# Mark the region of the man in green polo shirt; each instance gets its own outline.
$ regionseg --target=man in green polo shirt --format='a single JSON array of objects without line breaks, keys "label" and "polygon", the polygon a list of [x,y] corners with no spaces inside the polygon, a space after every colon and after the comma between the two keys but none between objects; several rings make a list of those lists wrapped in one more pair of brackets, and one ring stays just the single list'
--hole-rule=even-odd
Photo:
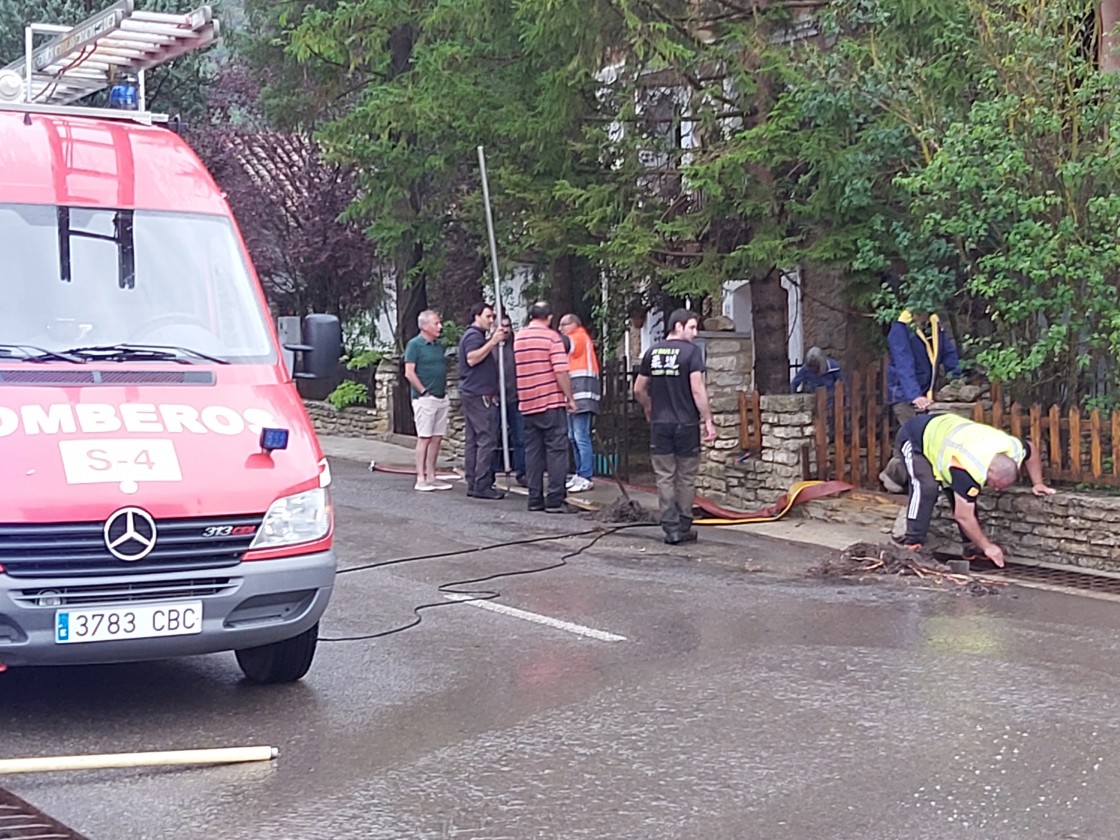
[{"label": "man in green polo shirt", "polygon": [[448,429],[449,403],[446,384],[447,378],[445,347],[440,341],[442,322],[439,313],[433,310],[426,310],[418,316],[419,334],[407,343],[404,356],[405,376],[411,387],[412,407],[417,432],[416,461],[417,480],[414,489],[418,491],[449,490],[453,485],[437,480],[436,465],[442,439]]}]

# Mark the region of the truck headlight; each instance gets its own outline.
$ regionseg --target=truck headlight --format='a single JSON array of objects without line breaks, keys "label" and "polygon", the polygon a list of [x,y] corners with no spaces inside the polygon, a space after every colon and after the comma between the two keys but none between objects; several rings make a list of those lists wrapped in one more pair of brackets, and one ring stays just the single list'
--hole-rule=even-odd
[{"label": "truck headlight", "polygon": [[271,504],[249,550],[271,548],[320,540],[329,533],[331,521],[331,513],[329,492],[325,487],[311,490],[278,499]]}]

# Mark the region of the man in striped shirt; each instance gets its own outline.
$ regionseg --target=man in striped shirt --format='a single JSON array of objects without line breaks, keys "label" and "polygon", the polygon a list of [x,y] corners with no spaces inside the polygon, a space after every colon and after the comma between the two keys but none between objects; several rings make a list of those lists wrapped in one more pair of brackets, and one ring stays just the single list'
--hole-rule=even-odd
[{"label": "man in striped shirt", "polygon": [[[530,323],[517,333],[514,343],[519,407],[524,419],[525,439],[526,477],[529,493],[528,510],[562,513],[569,511],[564,505],[568,457],[567,416],[577,408],[572,395],[567,355],[560,335],[551,328],[552,309],[547,302],[540,301],[532,305],[529,312]],[[549,477],[546,495],[543,477],[546,470]]]}]

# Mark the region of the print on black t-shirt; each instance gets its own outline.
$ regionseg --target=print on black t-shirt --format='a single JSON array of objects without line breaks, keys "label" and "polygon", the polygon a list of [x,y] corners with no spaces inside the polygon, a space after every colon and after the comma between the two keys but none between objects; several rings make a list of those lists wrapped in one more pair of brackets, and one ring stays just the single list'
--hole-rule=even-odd
[{"label": "print on black t-shirt", "polygon": [[703,372],[705,368],[700,349],[690,341],[667,339],[653,345],[642,359],[640,374],[650,378],[649,391],[652,404],[651,423],[680,424],[699,424],[700,416],[692,394],[690,378],[692,372]]}]

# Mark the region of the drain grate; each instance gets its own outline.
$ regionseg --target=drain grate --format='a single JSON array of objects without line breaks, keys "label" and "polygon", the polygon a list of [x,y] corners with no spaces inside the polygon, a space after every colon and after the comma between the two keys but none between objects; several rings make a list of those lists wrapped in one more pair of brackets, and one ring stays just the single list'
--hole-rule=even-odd
[{"label": "drain grate", "polygon": [[1099,574],[1076,571],[1066,568],[1059,569],[1039,566],[1010,565],[1002,569],[983,570],[982,574],[987,577],[998,577],[1015,583],[1032,584],[1043,584],[1049,587],[1058,587],[1083,592],[1120,597],[1120,578]]},{"label": "drain grate", "polygon": [[86,840],[86,838],[54,820],[10,792],[0,789],[0,840]]}]

